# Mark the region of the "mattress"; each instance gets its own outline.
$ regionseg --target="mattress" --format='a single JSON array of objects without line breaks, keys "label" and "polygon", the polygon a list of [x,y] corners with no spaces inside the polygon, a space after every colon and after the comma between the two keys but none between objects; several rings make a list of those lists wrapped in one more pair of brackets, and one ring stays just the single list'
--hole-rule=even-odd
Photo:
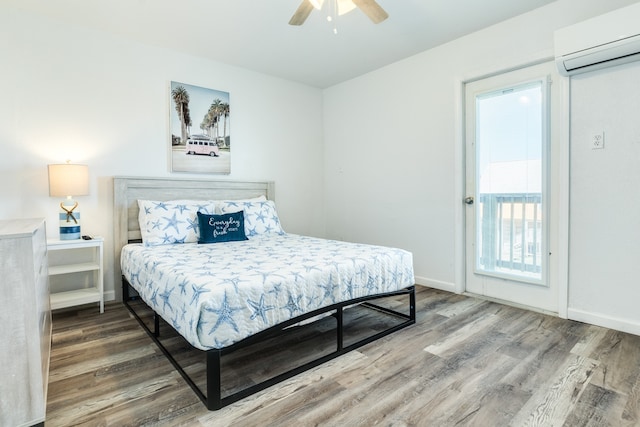
[{"label": "mattress", "polygon": [[121,264],[123,275],[145,302],[168,322],[192,345],[200,349],[224,348],[265,329],[317,309],[358,298],[400,290],[412,286],[414,282],[412,254],[402,249],[352,243],[288,234],[264,234],[245,241],[205,244],[192,243],[152,246],[129,244],[122,249]]}]

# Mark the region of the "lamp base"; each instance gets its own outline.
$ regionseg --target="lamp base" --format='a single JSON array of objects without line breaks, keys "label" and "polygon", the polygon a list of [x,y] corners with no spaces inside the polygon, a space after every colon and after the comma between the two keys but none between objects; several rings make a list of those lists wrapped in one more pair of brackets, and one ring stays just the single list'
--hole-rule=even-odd
[{"label": "lamp base", "polygon": [[59,214],[59,226],[60,240],[76,240],[81,238],[80,215],[77,202],[70,198],[60,203],[61,210]]}]

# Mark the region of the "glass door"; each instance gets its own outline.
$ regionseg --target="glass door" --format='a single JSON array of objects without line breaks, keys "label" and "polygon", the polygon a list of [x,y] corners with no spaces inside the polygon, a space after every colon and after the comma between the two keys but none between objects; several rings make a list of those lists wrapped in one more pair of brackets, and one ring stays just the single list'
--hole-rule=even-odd
[{"label": "glass door", "polygon": [[555,71],[552,64],[543,64],[466,84],[466,204],[466,288],[468,292],[545,309],[557,311],[557,291],[549,285],[549,250],[549,190],[549,158],[551,75]]}]

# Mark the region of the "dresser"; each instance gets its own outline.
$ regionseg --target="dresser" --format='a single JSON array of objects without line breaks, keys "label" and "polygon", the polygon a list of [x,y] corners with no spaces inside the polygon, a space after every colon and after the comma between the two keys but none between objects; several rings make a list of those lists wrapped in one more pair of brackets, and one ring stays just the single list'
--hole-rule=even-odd
[{"label": "dresser", "polygon": [[44,219],[17,219],[15,220],[0,220],[0,281],[1,285],[0,304],[0,426],[28,426],[42,424],[45,418],[51,336],[51,313],[50,309],[46,235]]}]

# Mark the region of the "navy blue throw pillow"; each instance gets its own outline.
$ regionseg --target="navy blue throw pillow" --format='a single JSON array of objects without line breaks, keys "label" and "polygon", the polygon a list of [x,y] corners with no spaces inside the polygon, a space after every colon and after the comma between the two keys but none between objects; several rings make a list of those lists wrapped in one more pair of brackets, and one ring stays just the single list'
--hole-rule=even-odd
[{"label": "navy blue throw pillow", "polygon": [[244,211],[237,212],[218,215],[210,215],[197,212],[200,230],[198,243],[211,243],[248,240],[245,234],[244,221]]}]

